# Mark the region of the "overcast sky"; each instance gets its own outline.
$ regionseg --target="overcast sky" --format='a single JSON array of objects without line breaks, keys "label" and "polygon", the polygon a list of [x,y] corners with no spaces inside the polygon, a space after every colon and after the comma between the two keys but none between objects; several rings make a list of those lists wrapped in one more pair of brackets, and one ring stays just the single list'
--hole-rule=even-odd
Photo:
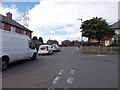
[{"label": "overcast sky", "polygon": [[45,43],[48,39],[58,40],[60,42],[66,39],[73,40],[81,40],[81,35],[80,31],[81,31],[79,28],[81,24],[81,21],[76,19],[82,19],[83,21],[88,20],[94,17],[102,17],[110,24],[117,22],[118,18],[118,1],[120,0],[100,0],[102,1],[94,0],[53,0],[44,0],[32,2],[29,0],[29,2],[23,2],[18,0],[15,2],[17,0],[11,0],[12,2],[8,2],[9,0],[4,0],[0,6],[0,14],[5,15],[6,17],[6,12],[11,12],[13,15],[13,19],[21,23],[22,17],[25,12],[28,12],[29,22],[28,20],[29,29],[33,31],[33,36],[42,37]]}]

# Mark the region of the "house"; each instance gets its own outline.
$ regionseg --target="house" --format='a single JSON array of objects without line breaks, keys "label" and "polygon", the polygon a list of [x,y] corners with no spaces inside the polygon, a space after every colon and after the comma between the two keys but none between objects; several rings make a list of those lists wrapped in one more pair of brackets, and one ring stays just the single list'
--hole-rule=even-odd
[{"label": "house", "polygon": [[120,19],[119,21],[115,23],[110,27],[116,30],[115,31],[116,35],[113,36],[112,41],[115,42],[120,42]]},{"label": "house", "polygon": [[71,46],[71,41],[69,40],[64,40],[62,43],[63,46]]},{"label": "house", "polygon": [[52,45],[53,44],[57,44],[58,45],[59,44],[57,40],[50,40],[50,38],[47,42],[47,44]]},{"label": "house", "polygon": [[18,23],[14,20],[12,19],[12,15],[9,11],[7,14],[6,12],[7,16],[4,16],[0,14],[0,30],[4,30],[9,31],[14,33],[25,34],[23,35],[28,35],[31,40],[32,35],[32,31]]},{"label": "house", "polygon": [[34,40],[32,39],[31,41],[35,46],[38,52],[38,50],[40,45],[43,45],[43,43],[38,40]]},{"label": "house", "polygon": [[71,42],[71,46],[80,46],[80,42],[77,40],[75,40]]},{"label": "house", "polygon": [[107,40],[104,40],[104,45],[107,46],[111,44],[113,42],[120,42],[120,20],[115,23],[111,25],[112,26],[110,27],[114,29],[116,34],[114,35],[113,36],[113,37]]}]

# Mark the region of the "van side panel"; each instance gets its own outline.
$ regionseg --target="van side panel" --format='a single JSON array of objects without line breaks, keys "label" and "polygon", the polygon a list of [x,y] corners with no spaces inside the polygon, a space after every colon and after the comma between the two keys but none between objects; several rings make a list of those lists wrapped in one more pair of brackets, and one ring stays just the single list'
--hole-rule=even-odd
[{"label": "van side panel", "polygon": [[26,59],[28,54],[28,49],[29,49],[28,45],[28,41],[29,39],[26,35],[22,35],[15,33],[8,32],[4,31],[2,31],[2,53],[4,54],[8,54],[10,58],[11,61],[13,61],[21,59]]}]

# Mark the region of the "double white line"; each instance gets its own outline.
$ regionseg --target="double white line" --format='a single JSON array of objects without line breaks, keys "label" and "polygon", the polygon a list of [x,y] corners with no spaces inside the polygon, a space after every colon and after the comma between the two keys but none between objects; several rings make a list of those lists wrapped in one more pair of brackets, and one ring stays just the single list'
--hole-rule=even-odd
[{"label": "double white line", "polygon": [[[74,83],[73,82],[73,77],[71,77],[75,74],[75,70],[70,70],[70,75],[68,79],[67,78],[67,83],[70,84]],[[56,75],[56,77],[53,81],[52,83],[55,84],[57,84],[61,78],[60,76],[63,74],[64,70],[60,70],[60,72],[59,72],[57,77]]]}]

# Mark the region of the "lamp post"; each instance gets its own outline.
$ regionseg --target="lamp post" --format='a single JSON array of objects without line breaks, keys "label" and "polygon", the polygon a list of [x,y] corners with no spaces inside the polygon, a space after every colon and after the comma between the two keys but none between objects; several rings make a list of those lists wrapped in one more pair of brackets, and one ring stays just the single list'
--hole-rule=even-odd
[{"label": "lamp post", "polygon": [[[81,34],[81,46],[83,46],[83,38],[82,38],[82,34]],[[82,19],[76,19],[81,21],[81,25],[83,20]],[[82,33],[82,32],[81,32]]]}]

